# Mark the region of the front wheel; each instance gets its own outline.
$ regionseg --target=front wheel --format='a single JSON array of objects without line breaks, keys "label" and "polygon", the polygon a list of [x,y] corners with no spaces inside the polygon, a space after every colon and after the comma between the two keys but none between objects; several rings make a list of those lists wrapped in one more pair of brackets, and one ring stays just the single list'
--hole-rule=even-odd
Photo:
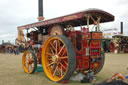
[{"label": "front wheel", "polygon": [[30,74],[34,73],[37,67],[37,60],[36,56],[33,51],[29,50],[27,51],[25,51],[22,58],[22,64],[23,68],[26,73]]},{"label": "front wheel", "polygon": [[76,54],[73,46],[70,40],[64,36],[62,35],[56,35],[58,36],[53,36],[49,37],[47,41],[45,42],[42,52],[42,62],[44,71],[47,77],[51,80],[56,82],[60,82],[65,80],[69,80],[70,78],[73,74],[75,70],[76,66]]}]

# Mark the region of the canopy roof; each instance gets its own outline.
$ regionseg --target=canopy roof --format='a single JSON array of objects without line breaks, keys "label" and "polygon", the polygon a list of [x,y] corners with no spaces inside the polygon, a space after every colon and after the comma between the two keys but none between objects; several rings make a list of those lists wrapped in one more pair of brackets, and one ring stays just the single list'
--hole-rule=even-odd
[{"label": "canopy roof", "polygon": [[[64,16],[52,19],[41,21],[30,24],[25,25],[21,26],[18,27],[18,30],[20,30],[36,27],[41,27],[39,26],[46,27],[47,26],[48,27],[55,24],[60,24],[65,26],[67,24],[72,24],[74,26],[87,25],[87,20],[85,16],[89,14],[96,20],[98,16],[99,17],[100,16],[101,17],[100,22],[101,23],[107,22],[114,21],[114,16],[111,14],[105,11],[97,9],[88,9],[90,10],[86,10],[79,12]],[[93,24],[93,21],[91,20],[90,19],[89,24]]]}]

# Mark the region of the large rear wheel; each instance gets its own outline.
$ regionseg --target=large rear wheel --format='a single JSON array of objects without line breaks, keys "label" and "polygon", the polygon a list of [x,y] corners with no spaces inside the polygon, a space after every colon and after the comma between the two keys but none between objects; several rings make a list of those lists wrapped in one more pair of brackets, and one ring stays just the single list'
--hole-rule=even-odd
[{"label": "large rear wheel", "polygon": [[62,35],[56,35],[58,36],[53,36],[49,37],[47,41],[45,42],[42,52],[42,62],[44,71],[47,77],[51,80],[56,82],[60,82],[64,80],[69,80],[73,73],[74,73],[76,66],[76,56],[74,48],[70,40],[64,36]]},{"label": "large rear wheel", "polygon": [[36,56],[33,51],[29,50],[27,51],[25,51],[22,58],[22,64],[23,68],[26,73],[30,74],[34,73],[37,67],[37,60]]}]

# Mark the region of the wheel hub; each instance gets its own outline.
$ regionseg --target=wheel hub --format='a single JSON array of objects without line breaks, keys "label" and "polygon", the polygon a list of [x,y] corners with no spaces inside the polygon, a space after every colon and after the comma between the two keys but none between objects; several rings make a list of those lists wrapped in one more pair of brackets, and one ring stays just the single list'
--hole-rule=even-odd
[{"label": "wheel hub", "polygon": [[58,61],[59,56],[57,55],[56,55],[52,56],[53,63],[54,62]]},{"label": "wheel hub", "polygon": [[33,63],[33,60],[31,58],[28,63],[31,64]]}]

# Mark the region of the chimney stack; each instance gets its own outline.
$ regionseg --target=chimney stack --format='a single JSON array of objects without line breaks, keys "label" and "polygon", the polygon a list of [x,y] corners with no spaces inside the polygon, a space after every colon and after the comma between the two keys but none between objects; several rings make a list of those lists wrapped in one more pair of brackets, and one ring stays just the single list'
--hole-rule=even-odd
[{"label": "chimney stack", "polygon": [[4,40],[2,40],[2,44],[4,44]]},{"label": "chimney stack", "polygon": [[123,34],[123,22],[121,22],[121,34]]},{"label": "chimney stack", "polygon": [[38,13],[39,11],[38,17],[39,22],[40,21],[44,20],[43,13],[43,0],[38,0]]}]

